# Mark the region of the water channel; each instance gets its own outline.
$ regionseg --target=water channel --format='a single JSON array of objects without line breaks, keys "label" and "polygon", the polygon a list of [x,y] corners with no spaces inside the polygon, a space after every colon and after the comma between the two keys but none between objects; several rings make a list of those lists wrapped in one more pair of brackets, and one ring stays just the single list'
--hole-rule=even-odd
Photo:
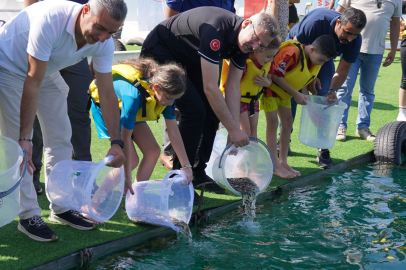
[{"label": "water channel", "polygon": [[89,269],[268,269],[406,269],[405,241],[406,227],[406,167],[393,168],[380,165],[369,164],[351,169],[344,173],[334,173],[328,178],[321,179],[306,186],[285,191],[279,197],[257,204],[255,221],[244,222],[241,214],[237,210],[200,225],[190,225],[194,240],[190,245],[183,239],[176,236],[162,238],[93,263]]}]

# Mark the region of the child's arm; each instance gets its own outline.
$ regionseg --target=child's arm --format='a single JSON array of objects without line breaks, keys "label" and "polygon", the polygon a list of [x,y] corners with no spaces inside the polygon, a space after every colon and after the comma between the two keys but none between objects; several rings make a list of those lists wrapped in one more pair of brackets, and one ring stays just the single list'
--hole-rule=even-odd
[{"label": "child's arm", "polygon": [[168,136],[173,147],[182,167],[182,170],[186,173],[188,182],[189,185],[192,180],[193,180],[193,173],[191,165],[187,156],[183,142],[175,119],[165,119],[165,122],[167,126]]},{"label": "child's arm", "polygon": [[309,90],[307,86],[306,85],[303,89],[302,87],[302,91],[301,89],[302,94],[307,95],[309,95]]},{"label": "child's arm", "polygon": [[285,79],[284,77],[280,77],[275,74],[272,74],[272,79],[277,85],[283,89],[292,96],[295,100],[297,104],[306,105],[307,105],[307,98],[301,93],[297,91],[289,85],[289,84]]},{"label": "child's arm", "polygon": [[267,87],[267,88],[271,86],[272,82],[272,79],[269,73],[267,76],[256,75],[253,80],[254,80],[254,85],[259,86]]},{"label": "child's arm", "polygon": [[122,126],[122,133],[121,137],[124,144],[124,149],[123,149],[126,160],[125,159],[124,166],[125,185],[124,194],[128,193],[127,192],[128,189],[133,196],[134,192],[132,188],[132,184],[131,163],[131,151],[133,144],[131,137],[131,135],[133,131],[125,128],[126,127]]}]

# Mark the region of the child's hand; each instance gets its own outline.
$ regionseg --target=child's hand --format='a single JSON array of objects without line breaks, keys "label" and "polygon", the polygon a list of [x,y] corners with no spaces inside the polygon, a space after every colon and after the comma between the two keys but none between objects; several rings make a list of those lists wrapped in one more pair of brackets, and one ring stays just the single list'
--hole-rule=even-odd
[{"label": "child's hand", "polygon": [[303,94],[299,92],[297,92],[297,93],[294,97],[295,100],[297,104],[306,105],[307,105],[307,97]]},{"label": "child's hand", "polygon": [[254,85],[258,86],[269,87],[271,86],[272,82],[272,80],[271,80],[265,76],[257,75],[256,75],[253,80],[254,80]]},{"label": "child's hand", "polygon": [[124,196],[125,194],[126,196],[128,189],[133,196],[134,194],[134,192],[132,186],[132,178],[126,178],[125,181],[124,192]]}]

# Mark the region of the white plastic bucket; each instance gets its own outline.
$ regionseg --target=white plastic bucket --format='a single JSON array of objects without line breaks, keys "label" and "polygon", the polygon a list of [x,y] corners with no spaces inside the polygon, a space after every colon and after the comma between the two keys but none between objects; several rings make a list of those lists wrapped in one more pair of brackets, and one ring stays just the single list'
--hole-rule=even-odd
[{"label": "white plastic bucket", "polygon": [[52,170],[47,180],[46,187],[47,197],[51,202],[82,213],[88,214],[96,221],[103,222],[111,218],[117,210],[121,202],[124,189],[124,176],[123,167],[118,168],[114,168],[106,166],[115,156],[107,156],[100,162],[64,160],[57,163]]},{"label": "white plastic bucket", "polygon": [[299,141],[304,144],[313,147],[323,149],[329,149],[333,147],[341,119],[345,109],[347,108],[347,104],[340,102],[332,106],[327,106],[326,103],[327,98],[321,96],[307,95],[308,104],[302,107],[301,119],[299,133]]},{"label": "white plastic bucket", "polygon": [[128,217],[135,222],[142,222],[156,225],[169,227],[177,232],[181,231],[175,226],[170,218],[175,218],[183,221],[188,224],[192,215],[194,195],[193,184],[187,185],[187,176],[182,170],[175,170],[166,174],[163,180],[152,180],[133,183],[134,196],[127,192],[126,199],[126,209]]},{"label": "white plastic bucket", "polygon": [[250,137],[250,144],[243,147],[235,148],[235,146],[231,143],[226,147],[221,155],[215,161],[212,168],[213,178],[220,186],[231,191],[235,194],[241,196],[241,193],[233,188],[228,182],[227,178],[241,178],[246,177],[251,179],[258,187],[257,194],[265,190],[271,182],[274,170],[274,166],[273,157],[271,152],[264,142],[254,137]]},{"label": "white plastic bucket", "polygon": [[208,176],[212,178],[213,178],[212,171],[213,164],[217,157],[219,157],[222,153],[224,149],[227,145],[227,139],[228,133],[224,126],[219,125],[221,129],[217,130],[214,142],[213,147],[209,161],[207,162],[205,171]]},{"label": "white plastic bucket", "polygon": [[[19,198],[20,190],[19,185],[24,175],[26,170],[27,158],[25,157],[25,165],[22,172],[22,175],[19,179],[19,174],[20,170],[19,167],[23,159],[23,151],[22,150],[18,143],[13,140],[6,137],[0,136],[0,227],[1,227],[13,221],[18,216],[19,210]],[[25,149],[24,154],[25,155]]]}]

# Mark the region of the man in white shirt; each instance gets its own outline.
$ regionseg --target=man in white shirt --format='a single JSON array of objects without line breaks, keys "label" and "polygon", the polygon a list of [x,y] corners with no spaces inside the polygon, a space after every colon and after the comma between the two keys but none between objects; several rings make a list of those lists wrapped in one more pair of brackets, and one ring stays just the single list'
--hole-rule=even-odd
[{"label": "man in white shirt", "polygon": [[[36,113],[40,121],[44,138],[46,178],[56,163],[62,160],[70,160],[72,151],[71,138],[71,128],[68,117],[66,100],[69,89],[58,71],[63,68],[77,63],[88,56],[93,56],[93,68],[98,81],[101,107],[106,112],[104,117],[111,139],[111,147],[107,154],[116,156],[109,166],[118,167],[124,163],[123,145],[120,139],[119,124],[119,110],[115,93],[113,87],[111,71],[114,49],[114,45],[111,36],[120,27],[127,13],[125,1],[90,0],[88,4],[82,5],[68,1],[48,1],[37,3],[26,8],[0,29],[0,124],[2,135],[18,141],[21,147],[27,151],[28,173],[20,185],[20,218],[18,229],[34,240],[41,241],[55,241],[57,237],[41,218],[41,210],[38,205],[36,194],[32,181],[32,171],[34,167],[31,158],[32,149],[31,136],[34,118]],[[64,223],[81,230],[91,230],[96,226],[80,214],[67,208],[50,203],[51,213],[49,220]]]},{"label": "man in white shirt", "polygon": [[[378,0],[374,1],[366,0],[340,0],[336,11],[343,12],[346,8],[351,7],[363,10],[367,18],[367,24],[361,33],[362,37],[362,43],[359,55],[355,63],[353,63],[343,86],[348,88],[348,94],[343,100],[348,106],[343,115],[337,135],[336,140],[344,141],[346,138],[348,111],[350,107],[352,93],[360,70],[358,111],[356,136],[360,137],[369,141],[375,141],[376,136],[372,134],[369,128],[370,124],[370,117],[372,110],[375,96],[374,89],[385,49],[385,39],[388,29],[390,29],[390,39],[391,49],[382,66],[387,67],[392,63],[395,57],[399,38],[400,18],[402,14],[402,0]],[[338,97],[343,96],[343,89],[338,92]]]}]

